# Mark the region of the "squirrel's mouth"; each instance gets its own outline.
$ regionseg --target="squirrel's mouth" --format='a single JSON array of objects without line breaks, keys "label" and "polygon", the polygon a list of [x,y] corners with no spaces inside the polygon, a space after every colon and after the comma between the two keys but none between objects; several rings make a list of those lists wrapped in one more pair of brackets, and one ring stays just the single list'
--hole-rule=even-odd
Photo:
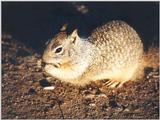
[{"label": "squirrel's mouth", "polygon": [[41,66],[42,64],[42,67],[45,67],[47,65],[51,65],[57,68],[60,68],[60,63],[52,63],[42,62]]}]

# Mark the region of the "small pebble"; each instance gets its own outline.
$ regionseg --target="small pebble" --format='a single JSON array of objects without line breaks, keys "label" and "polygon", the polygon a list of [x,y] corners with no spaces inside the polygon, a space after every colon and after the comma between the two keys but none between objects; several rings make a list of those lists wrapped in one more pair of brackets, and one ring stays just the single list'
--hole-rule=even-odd
[{"label": "small pebble", "polygon": [[43,87],[48,87],[52,85],[45,79],[43,79],[39,81],[39,84]]},{"label": "small pebble", "polygon": [[97,105],[94,103],[90,103],[89,106],[95,107]]},{"label": "small pebble", "polygon": [[51,81],[55,80],[54,79],[53,77],[46,77],[46,80]]},{"label": "small pebble", "polygon": [[159,75],[154,75],[153,78],[159,78]]},{"label": "small pebble", "polygon": [[149,79],[151,77],[147,75],[147,77],[145,78]]},{"label": "small pebble", "polygon": [[30,88],[28,92],[30,94],[35,94],[36,93],[35,89],[31,88]]},{"label": "small pebble", "polygon": [[127,108],[123,111],[128,112],[131,110]]},{"label": "small pebble", "polygon": [[106,94],[100,94],[96,96],[101,97],[105,97],[106,98],[107,97]]},{"label": "small pebble", "polygon": [[44,87],[44,90],[54,90],[56,88],[53,86],[47,86],[49,87]]},{"label": "small pebble", "polygon": [[37,67],[39,68],[43,67],[41,66],[42,64],[42,60],[41,59],[37,61]]},{"label": "small pebble", "polygon": [[90,95],[86,95],[85,97],[88,98],[94,98],[96,96],[92,94],[88,94]]}]

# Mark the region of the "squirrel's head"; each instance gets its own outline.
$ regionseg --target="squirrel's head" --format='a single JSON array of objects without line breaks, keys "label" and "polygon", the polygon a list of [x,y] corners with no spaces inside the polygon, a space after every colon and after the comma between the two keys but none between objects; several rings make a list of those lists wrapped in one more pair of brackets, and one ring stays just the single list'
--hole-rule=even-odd
[{"label": "squirrel's head", "polygon": [[42,58],[44,63],[49,64],[51,64],[58,68],[62,65],[65,64],[66,64],[72,61],[73,59],[73,57],[71,57],[73,53],[74,51],[75,53],[75,48],[79,47],[78,46],[78,40],[80,39],[77,32],[77,29],[76,29],[69,35],[68,36],[64,29],[64,25],[61,30],[61,32],[56,35],[55,36],[49,43],[47,46],[47,48],[45,50]]}]

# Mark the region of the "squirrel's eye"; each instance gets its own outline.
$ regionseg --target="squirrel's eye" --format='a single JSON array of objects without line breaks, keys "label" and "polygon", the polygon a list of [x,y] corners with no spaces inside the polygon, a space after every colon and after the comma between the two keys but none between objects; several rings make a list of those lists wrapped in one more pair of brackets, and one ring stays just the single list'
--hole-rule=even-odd
[{"label": "squirrel's eye", "polygon": [[62,47],[58,47],[57,49],[56,47],[55,53],[60,53],[62,51]]}]

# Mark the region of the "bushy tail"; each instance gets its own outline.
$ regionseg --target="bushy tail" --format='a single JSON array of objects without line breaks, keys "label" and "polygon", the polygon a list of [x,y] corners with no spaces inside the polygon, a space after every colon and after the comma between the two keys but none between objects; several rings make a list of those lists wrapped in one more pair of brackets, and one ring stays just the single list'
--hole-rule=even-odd
[{"label": "bushy tail", "polygon": [[155,47],[150,47],[148,51],[144,53],[144,59],[143,57],[144,61],[144,67],[149,67],[154,68],[154,69],[159,67],[160,63],[159,65],[159,48]]},{"label": "bushy tail", "polygon": [[149,68],[153,69],[157,69],[159,66],[159,48],[155,47],[150,47],[148,51],[146,52],[144,52],[143,58],[139,65],[138,69],[136,70],[132,78],[133,80],[137,80],[141,79],[146,75],[145,72],[146,74],[145,70],[147,70]]}]

